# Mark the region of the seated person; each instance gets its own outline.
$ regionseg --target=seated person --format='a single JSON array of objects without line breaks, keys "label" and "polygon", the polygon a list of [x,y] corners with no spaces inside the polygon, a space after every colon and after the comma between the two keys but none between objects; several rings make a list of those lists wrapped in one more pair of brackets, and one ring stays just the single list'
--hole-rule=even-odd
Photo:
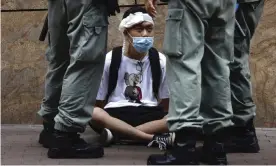
[{"label": "seated person", "polygon": [[133,7],[126,11],[123,16],[119,29],[122,33],[124,37],[123,46],[115,48],[107,54],[101,84],[98,92],[96,106],[92,114],[92,120],[89,124],[95,131],[105,136],[102,141],[109,144],[114,137],[114,132],[123,134],[135,139],[156,142],[163,147],[168,145],[172,145],[174,140],[174,133],[169,133],[165,116],[167,113],[169,101],[169,93],[166,81],[166,57],[153,48],[154,23],[152,17],[148,15],[145,9],[140,7]]}]

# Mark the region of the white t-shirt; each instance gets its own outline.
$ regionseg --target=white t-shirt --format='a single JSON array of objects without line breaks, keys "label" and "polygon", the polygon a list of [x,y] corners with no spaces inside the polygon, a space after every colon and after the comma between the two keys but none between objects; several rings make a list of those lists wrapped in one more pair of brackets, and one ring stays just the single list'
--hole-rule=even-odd
[{"label": "white t-shirt", "polygon": [[[129,106],[141,106],[139,105],[148,106],[157,106],[158,102],[153,93],[152,86],[152,79],[151,68],[149,59],[147,55],[140,61],[130,58],[126,56],[122,56],[120,67],[118,73],[117,86],[111,94],[107,102],[106,108],[115,108]],[[112,55],[112,51],[107,53],[105,63],[104,70],[99,90],[97,96],[97,100],[105,100],[107,94],[108,88],[109,70],[111,62]],[[160,64],[162,70],[161,81],[159,91],[159,99],[169,98],[169,93],[167,84],[166,79],[166,57],[161,53],[159,53]]]}]

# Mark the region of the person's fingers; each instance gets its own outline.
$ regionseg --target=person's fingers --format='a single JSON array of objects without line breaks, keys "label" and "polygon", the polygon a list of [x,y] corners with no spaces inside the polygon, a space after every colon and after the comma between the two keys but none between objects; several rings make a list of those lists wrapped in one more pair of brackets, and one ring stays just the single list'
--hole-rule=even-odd
[{"label": "person's fingers", "polygon": [[152,16],[155,17],[156,17],[157,13],[158,12],[154,9],[152,12]]},{"label": "person's fingers", "polygon": [[157,0],[153,0],[153,5],[156,10],[157,7]]},{"label": "person's fingers", "polygon": [[145,0],[145,6],[147,11],[151,16],[155,17],[156,13],[157,15],[156,9],[154,5],[153,0]]},{"label": "person's fingers", "polygon": [[150,9],[149,7],[148,13],[153,17],[155,17],[157,13],[155,8],[151,7]]},{"label": "person's fingers", "polygon": [[157,1],[159,0],[152,0],[152,3],[154,10],[153,12],[155,13],[153,13],[155,17],[157,14]]}]

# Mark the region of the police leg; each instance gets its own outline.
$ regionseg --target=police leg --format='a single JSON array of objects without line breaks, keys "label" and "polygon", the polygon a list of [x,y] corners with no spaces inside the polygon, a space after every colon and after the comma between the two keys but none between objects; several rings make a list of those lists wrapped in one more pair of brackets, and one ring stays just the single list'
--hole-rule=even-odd
[{"label": "police leg", "polygon": [[225,147],[228,152],[251,152],[255,153],[259,151],[259,147],[258,140],[256,136],[253,120],[256,114],[256,106],[254,103],[252,96],[252,87],[250,79],[249,57],[250,51],[250,41],[252,38],[261,16],[263,10],[264,4],[264,0],[259,0],[255,2],[241,3],[237,12],[236,13],[236,19],[238,24],[235,28],[234,43],[235,43],[234,62],[230,66],[230,78],[232,98],[232,105],[234,114],[233,121],[235,125],[231,132],[233,135],[230,140],[226,143]]},{"label": "police leg", "polygon": [[70,41],[70,48],[69,52],[70,56],[70,64],[66,71],[63,82],[60,103],[58,108],[59,112],[55,118],[55,132],[53,140],[53,144],[48,151],[48,156],[51,158],[95,158],[102,157],[104,152],[102,147],[89,146],[83,139],[79,138],[78,132],[83,132],[87,124],[91,119],[91,116],[102,74],[105,58],[107,39],[107,23],[108,25],[106,7],[103,5],[94,5],[92,0],[82,1],[69,0],[64,3],[66,9],[68,26],[67,35]]},{"label": "police leg", "polygon": [[230,74],[229,63],[233,60],[234,46],[234,13],[235,1],[231,0],[227,0],[223,1],[219,1],[220,6],[217,6],[217,12],[209,21],[208,28],[206,32],[205,42],[205,53],[202,62],[202,98],[201,113],[204,118],[205,122],[203,126],[203,130],[205,135],[202,160],[203,161],[208,164],[220,165],[221,164],[227,164],[227,159],[223,144],[225,139],[227,138],[227,129],[233,125],[231,120],[233,115],[231,103],[231,95],[229,78]]},{"label": "police leg", "polygon": [[49,147],[50,142],[50,138],[53,132],[54,128],[54,118],[58,113],[58,109],[61,92],[63,82],[63,78],[66,70],[69,64],[70,58],[68,51],[70,46],[69,45],[69,40],[67,36],[67,25],[66,14],[64,8],[62,4],[62,0],[56,0],[54,1],[49,1],[48,4],[48,47],[46,51],[46,58],[48,62],[48,68],[45,81],[45,92],[43,100],[41,106],[41,108],[38,113],[44,120],[43,123],[44,128],[40,134],[39,138],[39,142],[45,147]]},{"label": "police leg", "polygon": [[167,57],[167,76],[169,81],[170,95],[169,111],[167,119],[169,130],[176,133],[175,141],[175,145],[172,150],[164,155],[151,155],[148,159],[148,164],[157,165],[198,164],[198,158],[195,152],[195,146],[197,138],[197,133],[201,131],[203,120],[199,113],[201,98],[201,63],[204,52],[204,43],[205,25],[202,19],[211,16],[208,12],[204,13],[201,9],[212,10],[213,6],[210,0],[201,0],[197,1],[189,0],[169,0],[168,15],[166,21],[166,27],[164,43],[164,52]]}]

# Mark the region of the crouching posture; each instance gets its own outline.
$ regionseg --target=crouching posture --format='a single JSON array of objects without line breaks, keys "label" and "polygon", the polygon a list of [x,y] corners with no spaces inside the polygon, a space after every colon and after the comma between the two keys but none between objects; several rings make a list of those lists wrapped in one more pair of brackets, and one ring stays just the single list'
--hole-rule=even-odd
[{"label": "crouching posture", "polygon": [[126,11],[120,24],[119,29],[122,33],[124,37],[123,46],[115,48],[106,55],[104,71],[97,97],[96,106],[92,115],[91,127],[102,136],[101,140],[106,144],[111,143],[115,136],[119,133],[137,140],[144,140],[148,142],[152,141],[158,143],[160,148],[166,148],[167,145],[173,144],[174,137],[174,133],[167,133],[168,129],[165,117],[168,107],[169,100],[168,98],[169,94],[166,81],[166,60],[165,56],[157,51],[153,46],[154,23],[152,17],[147,14],[145,9],[140,7],[134,7]]}]

